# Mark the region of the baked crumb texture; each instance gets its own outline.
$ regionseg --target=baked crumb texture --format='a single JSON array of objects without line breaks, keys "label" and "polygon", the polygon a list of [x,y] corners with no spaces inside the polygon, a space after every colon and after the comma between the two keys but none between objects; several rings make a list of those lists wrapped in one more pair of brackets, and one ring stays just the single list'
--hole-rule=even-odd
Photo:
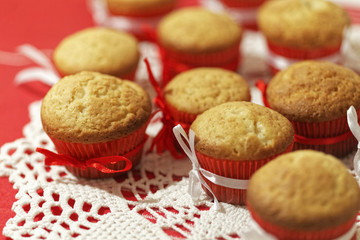
[{"label": "baked crumb texture", "polygon": [[332,156],[323,153],[310,150],[302,150],[282,155],[267,164],[256,172],[251,178],[247,192],[247,199],[248,203],[256,214],[264,220],[272,224],[288,229],[303,231],[320,230],[327,229],[341,225],[355,218],[360,208],[360,192],[359,187],[356,181],[345,166],[339,160]]},{"label": "baked crumb texture", "polygon": [[149,120],[151,113],[151,102],[145,90],[135,83],[130,81],[124,80],[108,75],[92,72],[82,72],[77,74],[68,76],[63,78],[50,89],[43,101],[41,111],[41,118],[45,132],[50,136],[59,140],[68,142],[91,143],[102,142],[116,139],[130,134],[142,126]]},{"label": "baked crumb texture", "polygon": [[195,144],[195,149],[201,153],[208,156],[219,159],[238,160],[255,160],[264,159],[283,152],[293,143],[294,131],[290,122],[282,115],[268,108],[249,102],[228,102],[212,108],[199,115],[192,124],[191,129],[196,133]]}]

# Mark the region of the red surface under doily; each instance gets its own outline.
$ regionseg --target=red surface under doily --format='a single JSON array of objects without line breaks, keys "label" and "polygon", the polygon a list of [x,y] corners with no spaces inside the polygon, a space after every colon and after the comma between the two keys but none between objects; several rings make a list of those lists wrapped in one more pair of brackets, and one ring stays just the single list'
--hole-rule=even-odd
[{"label": "red surface under doily", "polygon": [[[51,1],[43,0],[1,0],[0,15],[0,30],[1,34],[0,43],[0,56],[2,51],[7,52],[16,52],[16,47],[25,43],[29,43],[41,49],[54,49],[60,40],[64,37],[83,28],[94,26],[90,12],[87,5],[87,0],[55,0]],[[17,86],[13,82],[16,73],[23,69],[25,66],[7,66],[0,62],[0,72],[1,76],[0,87],[0,108],[2,115],[0,119],[0,147],[4,144],[15,140],[23,136],[22,132],[24,125],[29,122],[28,111],[28,105],[32,102],[41,99],[48,92],[49,87],[39,82],[34,82]],[[2,234],[2,230],[6,223],[14,214],[11,210],[11,206],[15,200],[15,191],[6,176],[0,179],[0,240],[6,239]],[[180,0],[179,5],[183,6],[195,4],[195,0]]]}]

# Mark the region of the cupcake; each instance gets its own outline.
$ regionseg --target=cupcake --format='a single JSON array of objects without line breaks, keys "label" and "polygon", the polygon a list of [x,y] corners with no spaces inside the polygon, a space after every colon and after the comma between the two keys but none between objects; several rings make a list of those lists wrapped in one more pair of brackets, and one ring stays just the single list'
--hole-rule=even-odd
[{"label": "cupcake", "polygon": [[274,73],[287,67],[293,63],[302,60],[310,60],[308,59],[330,61],[338,64],[340,60],[340,51],[346,27],[350,25],[350,19],[346,11],[342,8],[329,1],[323,0],[271,0],[263,4],[260,8],[258,14],[258,22],[259,28],[266,38],[269,52],[268,59],[268,64]]},{"label": "cupcake", "polygon": [[163,83],[164,85],[177,74],[183,71],[198,67],[218,67],[230,70],[236,70],[239,64],[240,54],[239,47],[243,30],[228,15],[215,13],[198,7],[188,7],[172,12],[162,19],[158,26],[157,37],[163,63]]},{"label": "cupcake", "polygon": [[134,1],[124,0],[106,0],[106,5],[109,12],[115,17],[116,17],[116,21],[123,23],[119,25],[122,30],[127,31],[135,35],[141,40],[150,40],[148,34],[145,30],[144,27],[150,28],[155,31],[157,25],[162,17],[166,14],[170,12],[175,8],[176,0],[138,0]]},{"label": "cupcake", "polygon": [[139,59],[138,43],[136,39],[127,33],[106,28],[95,27],[82,30],[68,36],[61,41],[56,48],[53,55],[53,60],[56,67],[60,74],[64,76],[74,74],[83,71],[93,71],[111,75],[125,79],[133,80],[135,75]]},{"label": "cupcake", "polygon": [[311,240],[343,239],[356,239],[356,219],[360,206],[360,189],[355,179],[341,162],[333,156],[310,150],[303,150],[281,155],[256,172],[250,179],[247,192],[247,206],[254,221],[267,233],[280,240],[285,239],[290,240],[307,239]]},{"label": "cupcake", "polygon": [[169,82],[164,89],[164,93],[165,103],[172,117],[176,122],[180,122],[189,125],[195,120],[196,116],[213,107],[229,101],[250,101],[250,90],[248,84],[241,76],[234,72],[218,68],[203,67],[186,71],[178,75]]},{"label": "cupcake", "polygon": [[[65,164],[68,170],[76,176],[88,178],[94,178],[111,177],[118,174],[124,168],[125,162],[133,167],[140,161],[142,149],[146,138],[145,132],[151,113],[151,102],[146,92],[136,83],[96,72],[81,72],[63,78],[50,89],[43,100],[41,110],[41,117],[43,128],[54,144],[58,153],[69,157],[77,164]],[[119,160],[113,164],[108,164],[101,162],[110,156]],[[129,160],[120,160],[120,155]],[[100,171],[106,167],[111,171]],[[83,167],[95,162],[91,167]]]},{"label": "cupcake", "polygon": [[278,73],[270,81],[266,90],[266,97],[269,107],[280,113],[289,119],[293,124],[295,131],[295,139],[294,150],[299,149],[312,149],[325,152],[340,157],[356,149],[357,142],[348,128],[346,114],[348,108],[352,105],[356,108],[359,115],[360,105],[360,77],[351,70],[341,66],[327,62],[313,61],[305,61],[297,63]]},{"label": "cupcake", "polygon": [[[281,154],[292,150],[294,132],[291,123],[284,117],[280,114],[268,108],[249,102],[229,102],[214,107],[199,115],[191,125],[191,129],[195,132],[195,151],[200,167],[210,172],[223,177],[233,179],[241,179],[246,180],[250,178],[253,173],[272,159]],[[246,197],[246,189],[234,189],[215,184],[204,178],[214,194],[219,201],[235,204],[244,204]]]}]

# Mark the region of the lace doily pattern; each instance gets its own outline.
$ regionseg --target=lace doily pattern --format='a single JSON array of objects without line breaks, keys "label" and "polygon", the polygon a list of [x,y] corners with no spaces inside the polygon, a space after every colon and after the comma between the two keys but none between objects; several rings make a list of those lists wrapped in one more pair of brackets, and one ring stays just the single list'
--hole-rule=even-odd
[{"label": "lace doily pattern", "polygon": [[[188,184],[188,173],[191,168],[190,160],[174,160],[168,152],[160,156],[152,153],[143,155],[140,165],[135,169],[117,178],[94,180],[79,179],[70,174],[64,167],[56,166],[49,167],[44,165],[43,155],[33,151],[37,147],[42,147],[54,151],[54,146],[42,129],[40,117],[40,110],[41,102],[34,102],[29,107],[31,121],[24,128],[24,137],[13,142],[3,145],[0,150],[0,176],[7,176],[18,191],[12,209],[15,213],[14,217],[9,219],[3,231],[4,235],[13,239],[227,239],[227,240],[240,238],[240,231],[249,224],[249,214],[246,208],[223,203],[224,212],[212,211],[213,202],[204,192],[199,200],[194,201],[187,192]],[[261,37],[255,33],[249,33],[243,41],[247,44],[243,51],[245,56],[241,72],[249,81],[252,91],[252,102],[262,103],[259,92],[253,87],[255,80],[260,77],[267,78],[266,65],[258,59],[264,59],[264,48],[251,47],[263,43]],[[154,72],[158,78],[161,71],[161,65],[158,59],[156,47],[148,43],[141,43],[141,53],[151,61]],[[154,97],[154,92],[147,80],[147,73],[142,62],[137,75],[138,82]],[[148,133],[152,137],[159,129],[158,123],[154,123],[149,126]],[[351,168],[352,154],[343,160]],[[149,146],[151,138],[145,147],[144,153]]]}]

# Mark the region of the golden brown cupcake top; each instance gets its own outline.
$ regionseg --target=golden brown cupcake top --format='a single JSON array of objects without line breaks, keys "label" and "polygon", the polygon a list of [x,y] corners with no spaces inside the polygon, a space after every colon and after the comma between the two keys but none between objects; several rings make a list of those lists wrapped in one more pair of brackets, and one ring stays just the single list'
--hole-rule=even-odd
[{"label": "golden brown cupcake top", "polygon": [[184,8],[173,12],[164,17],[160,23],[158,29],[158,37],[161,44],[168,49],[189,53],[208,53],[220,51],[236,45],[240,40],[242,31],[235,21],[231,19],[228,15],[215,13],[198,7],[193,7],[189,8]]},{"label": "golden brown cupcake top", "polygon": [[114,140],[132,133],[147,122],[151,113],[151,102],[146,92],[136,83],[111,76],[94,72],[82,72],[77,74],[64,77],[51,88],[43,100],[41,111],[41,118],[45,132],[50,136],[56,139],[69,142],[92,143]]},{"label": "golden brown cupcake top", "polygon": [[106,28],[95,27],[82,30],[68,36],[61,41],[54,51],[53,60],[59,72],[64,75],[74,74],[83,71],[94,71],[117,76],[123,76],[129,74],[136,69],[139,59],[138,42],[134,37],[127,33]]},{"label": "golden brown cupcake top", "polygon": [[167,9],[171,9],[173,8],[175,4],[175,0],[135,0],[137,1],[131,0],[106,0],[108,9],[114,14],[137,16],[147,15],[150,13],[159,13],[163,12],[163,10]]},{"label": "golden brown cupcake top", "polygon": [[231,101],[250,101],[250,92],[248,84],[246,82],[241,76],[234,72],[218,68],[197,68],[182,73],[178,75],[167,84],[164,90],[165,99],[167,103],[174,107],[178,110],[183,112],[196,115],[201,113],[210,108],[223,103]]},{"label": "golden brown cupcake top", "polygon": [[247,192],[247,201],[256,214],[266,221],[281,227],[289,229],[304,230],[320,230],[338,226],[348,221],[356,216],[360,208],[360,192],[358,184],[354,178],[340,161],[334,157],[323,153],[310,150],[303,150],[282,155],[271,161],[255,173],[250,180]]},{"label": "golden brown cupcake top", "polygon": [[259,28],[270,42],[274,44],[279,45],[302,49],[309,49],[325,47],[334,47],[338,45],[342,42],[344,29],[350,24],[350,19],[345,10],[335,4],[325,0],[273,0],[265,2],[260,8],[258,14],[258,22]]},{"label": "golden brown cupcake top", "polygon": [[313,61],[304,61],[295,64],[277,74],[269,83],[266,93],[267,99],[271,108],[279,112],[291,120],[303,122],[319,122],[332,120],[346,116],[347,109],[352,105],[357,109],[360,107],[360,77],[351,70],[341,66],[327,62]]},{"label": "golden brown cupcake top", "polygon": [[192,123],[191,128],[196,134],[195,143],[195,149],[202,154],[218,159],[239,160],[253,160],[264,159],[281,153],[288,148],[293,141],[294,131],[290,122],[280,114],[268,108],[249,102],[229,102],[214,107],[197,116],[194,122]]}]

